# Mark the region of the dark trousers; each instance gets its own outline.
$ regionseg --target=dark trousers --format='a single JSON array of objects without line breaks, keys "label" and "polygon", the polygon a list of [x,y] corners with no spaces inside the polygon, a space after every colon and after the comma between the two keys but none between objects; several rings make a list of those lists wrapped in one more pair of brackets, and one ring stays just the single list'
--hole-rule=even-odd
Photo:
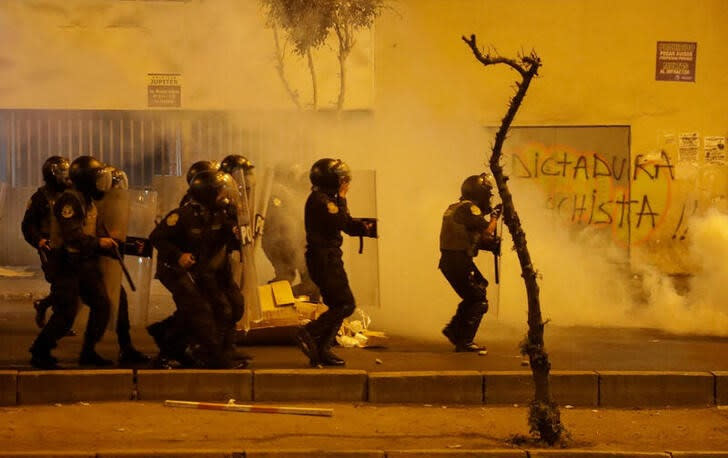
[{"label": "dark trousers", "polygon": [[244,307],[243,296],[233,281],[231,273],[227,267],[220,270],[199,275],[179,269],[159,269],[159,279],[172,294],[177,309],[173,315],[162,321],[150,326],[150,332],[160,338],[155,338],[164,356],[179,360],[185,360],[185,350],[188,346],[195,349],[192,355],[195,363],[207,367],[224,367],[229,364],[233,350],[236,322],[242,318]]},{"label": "dark trousers", "polygon": [[51,290],[53,313],[31,347],[32,352],[47,352],[56,347],[58,340],[65,336],[72,327],[78,311],[79,299],[89,307],[90,312],[86,329],[84,334],[83,351],[92,351],[97,343],[102,337],[108,323],[111,307],[106,292],[97,258],[83,258],[66,253],[56,252],[53,257],[53,280],[51,284]]},{"label": "dark trousers", "polygon": [[463,251],[450,251],[442,250],[440,259],[439,268],[454,290],[462,300],[458,305],[457,311],[447,326],[455,336],[455,340],[462,344],[472,343],[483,316],[489,310],[486,295],[486,288],[488,283],[474,263],[473,258]]},{"label": "dark trousers", "polygon": [[[53,275],[52,266],[48,259],[51,254],[47,251],[43,251],[41,256],[41,250],[38,251],[41,263],[41,268],[44,274],[46,281],[50,284],[53,280]],[[46,310],[52,306],[53,302],[51,293],[45,297],[39,300],[40,306],[42,309]]]},{"label": "dark trousers", "polygon": [[344,269],[341,250],[332,248],[332,249],[307,250],[306,259],[308,271],[311,278],[320,290],[323,301],[329,309],[319,317],[306,325],[306,329],[315,340],[320,348],[326,349],[332,345],[335,337],[345,318],[351,315],[356,307],[354,298],[350,288],[347,275]]}]

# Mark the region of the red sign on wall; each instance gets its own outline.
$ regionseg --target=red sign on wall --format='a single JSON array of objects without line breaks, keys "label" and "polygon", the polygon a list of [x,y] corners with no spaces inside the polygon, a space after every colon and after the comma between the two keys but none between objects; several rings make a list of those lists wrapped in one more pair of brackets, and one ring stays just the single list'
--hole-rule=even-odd
[{"label": "red sign on wall", "polygon": [[670,81],[695,82],[696,55],[697,42],[677,42],[659,41],[657,44],[656,67],[656,80],[661,81]]}]

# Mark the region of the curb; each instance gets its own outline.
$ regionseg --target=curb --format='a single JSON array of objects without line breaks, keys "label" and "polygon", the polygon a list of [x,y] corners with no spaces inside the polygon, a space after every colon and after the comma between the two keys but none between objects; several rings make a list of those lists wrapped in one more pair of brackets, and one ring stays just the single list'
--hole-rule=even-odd
[{"label": "curb", "polygon": [[[533,395],[533,382],[528,371],[483,372],[463,371],[368,372],[361,370],[298,369],[294,370],[131,370],[109,369],[111,370],[0,371],[0,406],[5,405],[92,401],[155,400],[171,399],[199,401],[226,401],[232,398],[241,401],[307,401],[397,403],[431,403],[509,405],[530,403]],[[701,372],[552,371],[551,386],[554,399],[559,405],[617,407],[702,407],[728,404],[728,371]]]},{"label": "curb", "polygon": [[72,451],[56,452],[47,450],[16,452],[3,452],[3,457],[71,457],[94,458],[119,457],[188,457],[229,458],[315,458],[319,457],[330,458],[403,458],[419,456],[450,458],[511,457],[532,458],[546,457],[557,458],[625,458],[629,457],[648,458],[728,458],[728,451],[669,451],[655,452],[633,451],[610,451],[570,449],[422,449],[404,450],[332,450],[312,449],[278,450],[257,449],[242,451],[199,449],[190,448],[169,450],[149,449],[112,450],[95,452],[80,452]]}]

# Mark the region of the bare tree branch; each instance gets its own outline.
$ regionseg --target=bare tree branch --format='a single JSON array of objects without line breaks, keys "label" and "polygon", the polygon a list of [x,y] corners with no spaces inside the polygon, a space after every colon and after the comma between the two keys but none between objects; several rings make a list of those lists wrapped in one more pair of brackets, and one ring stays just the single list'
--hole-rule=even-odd
[{"label": "bare tree branch", "polygon": [[528,305],[528,333],[521,347],[522,354],[528,354],[533,376],[535,389],[534,400],[530,405],[529,420],[531,431],[538,434],[543,441],[553,444],[559,440],[563,431],[558,407],[551,399],[549,378],[550,366],[543,339],[544,327],[540,306],[538,274],[534,268],[527,245],[526,238],[507,183],[508,179],[501,166],[502,148],[513,120],[525,96],[531,81],[537,74],[542,61],[533,50],[528,56],[520,56],[518,60],[505,58],[498,55],[483,54],[478,48],[475,35],[471,35],[469,39],[463,36],[463,41],[469,46],[477,60],[486,66],[504,63],[519,72],[522,81],[515,81],[516,92],[509,102],[508,108],[495,137],[489,162],[503,205],[503,219],[512,237],[518,257],[526,289]]},{"label": "bare tree branch", "polygon": [[473,33],[469,39],[462,35],[462,40],[470,47],[477,60],[481,62],[485,66],[502,63],[506,64],[517,71],[524,77],[528,69],[518,64],[515,60],[496,55],[492,56],[488,53],[483,55],[476,43],[476,37]]}]

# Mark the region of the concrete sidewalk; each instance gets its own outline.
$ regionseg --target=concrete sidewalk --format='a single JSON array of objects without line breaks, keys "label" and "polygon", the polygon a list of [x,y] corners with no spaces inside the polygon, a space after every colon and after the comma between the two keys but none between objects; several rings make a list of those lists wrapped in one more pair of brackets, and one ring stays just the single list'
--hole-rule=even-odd
[{"label": "concrete sidewalk", "polygon": [[[374,404],[413,404],[526,405],[532,400],[534,391],[531,373],[524,371],[427,371],[369,372],[358,370],[324,369],[268,370],[189,370],[110,369],[104,370],[0,371],[0,405],[51,404],[73,402],[176,399],[180,400],[226,402],[230,399],[261,402],[366,402]],[[728,372],[640,372],[552,371],[550,380],[553,399],[561,406],[612,407],[694,407],[725,406],[728,402]]]}]

